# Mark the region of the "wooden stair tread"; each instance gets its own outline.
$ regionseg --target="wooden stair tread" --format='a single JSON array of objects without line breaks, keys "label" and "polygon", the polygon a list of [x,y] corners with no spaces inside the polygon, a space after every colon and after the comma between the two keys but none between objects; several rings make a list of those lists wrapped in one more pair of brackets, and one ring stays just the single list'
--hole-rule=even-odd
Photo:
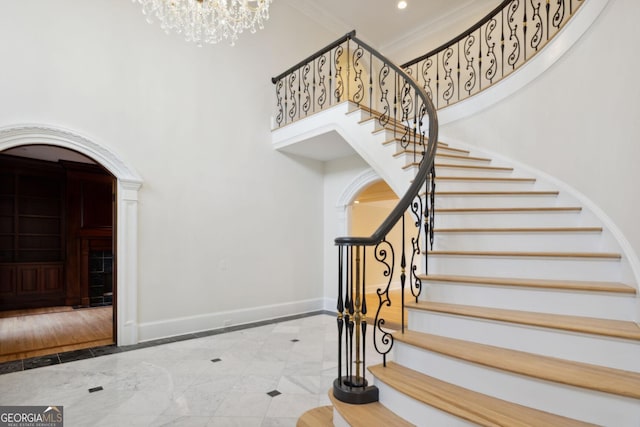
[{"label": "wooden stair tread", "polygon": [[427,350],[432,351],[485,366],[544,380],[617,395],[640,399],[640,373],[628,371],[540,355],[440,336],[412,331],[405,331],[404,335],[398,332],[393,334],[395,340]]},{"label": "wooden stair tread", "polygon": [[351,427],[391,426],[398,427],[409,427],[413,425],[387,408],[379,402],[375,402],[367,404],[350,404],[340,401],[333,396],[332,390],[329,390],[329,396],[331,401],[335,408]]},{"label": "wooden stair tread", "polygon": [[429,252],[430,255],[444,255],[467,256],[479,256],[502,257],[533,257],[556,258],[577,258],[600,259],[608,259],[617,260],[621,259],[621,255],[618,253],[596,252],[545,252],[523,251],[443,251],[434,250]]},{"label": "wooden stair tread", "polygon": [[[468,156],[455,154],[448,154],[442,153],[438,151],[435,157],[441,160],[470,160],[478,162],[484,162],[488,163],[492,161],[492,159],[488,158]],[[405,148],[398,151],[393,154],[393,157],[397,157],[408,154],[410,155],[414,154],[414,150],[410,150]],[[440,145],[445,143],[439,143],[440,148],[451,148],[445,145]],[[382,144],[389,143],[387,141]]]},{"label": "wooden stair tread", "polygon": [[333,426],[333,407],[328,405],[326,406],[318,407],[307,411],[297,420],[296,427],[324,427]]},{"label": "wooden stair tread", "polygon": [[[492,320],[568,331],[624,339],[640,341],[640,326],[631,321],[626,321],[585,317],[504,309],[422,301],[417,303],[413,301],[407,301],[404,306],[408,309],[415,309]],[[640,394],[640,385],[638,390]]]},{"label": "wooden stair tread", "polygon": [[494,207],[455,208],[436,208],[435,213],[483,213],[506,212],[579,212],[583,209],[580,207],[568,206],[570,207]]},{"label": "wooden stair tread", "polygon": [[451,384],[413,370],[390,361],[386,367],[379,365],[370,367],[369,371],[381,381],[402,393],[416,400],[466,420],[485,426],[512,426],[516,427],[535,426],[552,426],[565,427],[590,426],[594,425],[552,414],[502,400]]},{"label": "wooden stair tread", "polygon": [[[449,152],[458,153],[458,155],[465,155],[471,153],[467,150],[455,148],[449,146],[445,143],[439,141],[437,147],[438,145],[437,153],[441,153],[440,149],[441,150]],[[382,142],[382,145],[389,145],[389,144],[402,142],[401,137],[396,137],[389,139]],[[409,145],[415,145],[417,142],[410,140],[405,142]],[[375,134],[383,131],[383,129],[372,132]],[[425,137],[424,143],[426,144],[428,141]],[[467,156],[459,156],[462,158],[467,158]],[[413,150],[409,150],[407,151],[413,152]],[[424,144],[420,144],[421,146]]]},{"label": "wooden stair tread", "polygon": [[[491,162],[491,159],[484,157],[480,157],[464,156],[457,154],[449,154],[441,153],[439,150],[436,154],[436,158],[440,157],[440,158],[444,157],[445,158],[440,160],[472,160],[478,162],[488,163]],[[415,150],[411,150],[404,148],[393,153],[393,157],[398,157],[407,154],[413,154]],[[447,145],[443,142],[438,142],[438,147],[440,148],[454,150]],[[383,142],[383,145],[395,141],[393,140]],[[463,151],[466,153],[469,151]]]},{"label": "wooden stair tread", "polygon": [[606,292],[636,295],[636,289],[623,283],[615,282],[583,281],[557,280],[490,277],[469,276],[455,275],[420,275],[419,278],[424,281],[433,282],[446,282],[472,284],[538,288],[564,290],[573,290],[597,292]]},{"label": "wooden stair tread", "polygon": [[[435,163],[435,167],[439,168],[460,169],[473,170],[484,171],[507,172],[512,172],[513,168],[508,167],[488,166],[484,165],[480,166],[476,165],[458,164]],[[411,162],[411,163],[404,165],[402,169],[407,169],[413,167],[421,165],[419,162]]]},{"label": "wooden stair tread", "polygon": [[489,227],[485,228],[435,228],[434,233],[496,233],[565,233],[598,233],[602,232],[602,227],[519,227],[506,227],[502,228],[494,227]]}]

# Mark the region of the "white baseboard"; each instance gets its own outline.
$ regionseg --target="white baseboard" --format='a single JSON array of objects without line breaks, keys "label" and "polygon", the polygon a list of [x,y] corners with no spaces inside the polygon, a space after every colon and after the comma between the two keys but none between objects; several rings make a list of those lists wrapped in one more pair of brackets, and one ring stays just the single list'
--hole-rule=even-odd
[{"label": "white baseboard", "polygon": [[139,323],[138,336],[140,342],[205,331],[212,330],[275,319],[282,317],[291,316],[324,310],[327,298],[312,299],[272,305],[268,305],[243,309],[211,313],[152,322]]}]

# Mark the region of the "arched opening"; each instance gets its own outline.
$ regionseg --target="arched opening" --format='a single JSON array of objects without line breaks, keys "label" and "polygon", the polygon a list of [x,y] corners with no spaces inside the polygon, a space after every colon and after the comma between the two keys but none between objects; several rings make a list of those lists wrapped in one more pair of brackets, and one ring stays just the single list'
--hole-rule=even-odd
[{"label": "arched opening", "polygon": [[41,146],[69,150],[94,161],[113,177],[115,200],[115,208],[112,214],[114,219],[113,244],[116,267],[114,292],[117,296],[114,306],[114,322],[118,345],[137,344],[137,195],[142,181],[134,170],[123,162],[117,154],[106,146],[69,131],[51,127],[39,126],[22,126],[0,129],[0,153],[20,147]]},{"label": "arched opening", "polygon": [[[398,197],[390,187],[372,169],[359,175],[345,191],[341,200],[344,204],[345,235],[358,236],[370,236],[388,215],[398,202]],[[365,274],[367,278],[367,286],[365,295],[368,309],[367,316],[369,323],[373,324],[377,309],[380,304],[376,290],[386,287],[386,280],[382,272],[384,267],[375,261],[373,248],[368,248],[367,253],[367,261]],[[398,328],[401,323],[401,288],[399,283],[392,283],[390,293],[391,305],[382,308],[386,324],[393,329]],[[386,238],[398,251],[402,244],[402,225],[397,225]],[[399,251],[396,260],[396,268],[399,268]],[[411,221],[410,215],[406,214],[406,221]],[[405,247],[410,248],[410,243],[405,242]]]}]

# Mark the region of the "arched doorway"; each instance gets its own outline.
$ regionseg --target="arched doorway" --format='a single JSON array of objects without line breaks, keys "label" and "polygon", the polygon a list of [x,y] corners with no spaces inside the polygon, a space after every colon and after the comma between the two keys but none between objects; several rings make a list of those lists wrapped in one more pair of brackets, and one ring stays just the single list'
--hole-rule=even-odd
[{"label": "arched doorway", "polygon": [[143,182],[138,174],[128,165],[109,147],[70,131],[58,128],[46,126],[28,125],[30,126],[13,126],[0,129],[0,152],[16,147],[31,145],[42,145],[66,148],[79,153],[95,161],[115,177],[116,210],[115,215],[116,228],[115,239],[115,254],[117,261],[117,271],[116,284],[118,297],[115,304],[115,320],[118,345],[128,345],[138,343],[137,302],[137,210],[138,190]]},{"label": "arched doorway", "polygon": [[[370,236],[390,213],[398,202],[398,197],[372,168],[358,175],[344,191],[339,201],[339,208],[342,213],[340,220],[342,224],[340,228],[344,230],[344,235],[355,236]],[[369,310],[367,314],[368,321],[373,324],[377,309],[380,304],[377,290],[384,290],[387,284],[387,280],[383,274],[384,267],[373,259],[373,248],[367,248],[367,261],[364,274],[367,278],[367,287],[365,291],[365,296]],[[402,321],[401,304],[401,288],[399,282],[395,282],[391,284],[389,297],[391,305],[384,305],[381,314],[390,329],[399,328]],[[402,245],[402,227],[398,224],[387,236],[387,240],[397,249]],[[396,268],[399,268],[399,255],[396,259]],[[410,214],[406,214],[406,221],[411,221]],[[411,246],[406,241],[404,245]],[[407,246],[404,250],[411,250]]]}]

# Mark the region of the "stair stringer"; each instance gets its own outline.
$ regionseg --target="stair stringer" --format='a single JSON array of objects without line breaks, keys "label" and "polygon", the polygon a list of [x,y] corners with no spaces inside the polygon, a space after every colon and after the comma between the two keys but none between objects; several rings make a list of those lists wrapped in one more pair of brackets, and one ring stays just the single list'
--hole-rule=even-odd
[{"label": "stair stringer", "polygon": [[[451,256],[447,272],[441,273],[437,268],[440,255],[429,257],[429,274],[468,274],[471,264],[491,263],[490,274],[477,274],[483,276],[546,278],[550,279],[619,281],[638,290],[638,259],[632,247],[611,219],[588,198],[567,184],[534,168],[481,148],[443,137],[450,147],[465,148],[473,156],[492,158],[491,166],[512,166],[514,171],[503,176],[536,178],[535,183],[528,184],[526,190],[559,190],[556,200],[546,201],[550,207],[578,206],[581,212],[565,214],[571,217],[566,221],[560,213],[452,213],[451,208],[466,208],[464,199],[447,207],[451,211],[436,216],[435,251],[501,251],[507,241],[507,251],[596,252],[621,254],[621,260],[567,258],[527,260],[519,257],[467,257]],[[638,401],[634,399],[533,378],[458,361],[446,356],[433,355],[397,340],[390,358],[403,366],[482,393],[545,411],[601,425],[636,425],[638,414]],[[636,372],[640,372],[637,358],[639,342],[529,326],[507,325],[492,320],[470,319],[443,314],[430,315],[428,319],[419,317],[410,310],[408,329],[523,351],[535,354]],[[490,307],[503,305],[510,309],[628,320],[638,323],[640,310],[639,295],[615,295],[555,290],[543,291],[513,288],[444,284],[435,286],[424,282],[422,299]],[[437,233],[438,226],[452,226],[437,219],[447,215],[463,217],[454,226],[472,228],[479,225],[493,227],[541,226],[552,227],[560,220],[565,227],[602,227],[600,236],[582,236],[575,242],[565,242],[562,249],[554,248],[554,236],[548,235],[550,246],[546,250],[538,236],[535,250],[530,248],[525,233],[474,236],[471,245],[461,237],[452,239]],[[410,397],[388,387],[375,377],[373,382],[380,387],[380,401],[400,415],[419,413],[418,419],[423,419],[430,409],[422,407]],[[464,184],[443,182],[436,186],[436,209],[444,207],[438,204],[438,190],[454,191],[463,189]],[[436,166],[437,177],[456,176],[456,172]],[[490,202],[490,198],[474,200],[474,208]],[[485,183],[471,184],[471,191],[482,190]],[[479,172],[476,176],[498,176],[496,172]],[[535,217],[548,215],[549,219],[537,223]],[[597,305],[608,304],[610,300],[616,300],[610,307],[602,308]],[[493,215],[501,217],[497,222],[490,222]],[[520,301],[510,302],[509,298],[525,298]],[[626,353],[611,357],[610,352]],[[501,207],[509,207],[508,201],[504,201]],[[528,206],[521,199],[518,206]],[[602,275],[599,279],[592,271]],[[517,302],[522,306],[512,307]]]},{"label": "stair stringer", "polygon": [[[620,277],[616,279],[637,289],[636,310],[634,314],[634,321],[640,325],[640,259],[622,232],[608,215],[602,209],[586,196],[570,185],[540,170],[492,151],[457,140],[443,135],[442,139],[447,141],[451,146],[468,150],[477,156],[488,157],[492,159],[492,164],[509,165],[520,175],[531,176],[537,179],[535,188],[554,189],[561,191],[557,202],[567,206],[573,205],[582,207],[582,211],[579,215],[579,222],[575,225],[595,224],[603,227],[602,237],[597,248],[592,249],[596,251],[618,252],[622,254],[620,265]],[[591,248],[584,248],[588,252]]]},{"label": "stair stringer", "polygon": [[383,145],[385,136],[384,132],[373,133],[376,129],[375,119],[360,124],[364,113],[348,100],[332,107],[278,129],[272,130],[272,142],[275,149],[280,151],[296,153],[295,145],[303,143],[330,133],[335,132],[359,155],[368,163],[399,197],[402,197],[410,185],[413,174],[402,169],[402,161],[393,157],[393,146]]}]

